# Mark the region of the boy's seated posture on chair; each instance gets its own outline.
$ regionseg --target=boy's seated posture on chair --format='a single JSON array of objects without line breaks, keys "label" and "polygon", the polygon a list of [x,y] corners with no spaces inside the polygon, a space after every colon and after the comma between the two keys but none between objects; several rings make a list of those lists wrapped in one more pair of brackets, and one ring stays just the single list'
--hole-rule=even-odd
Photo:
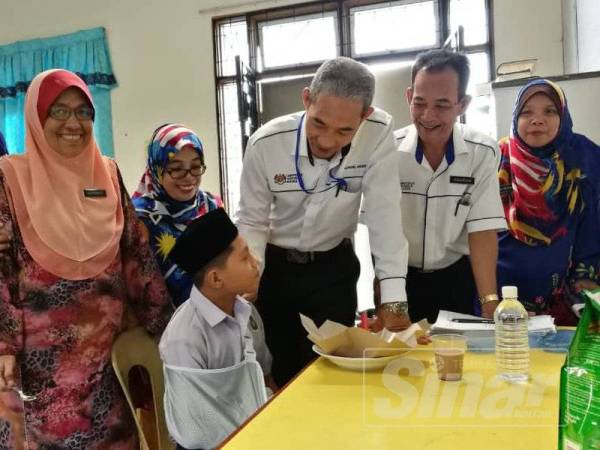
[{"label": "boy's seated posture on chair", "polygon": [[272,387],[271,381],[264,374],[270,374],[271,356],[265,343],[262,322],[255,308],[239,295],[246,293],[256,293],[260,276],[257,263],[250,253],[245,241],[223,209],[217,209],[193,221],[178,239],[170,254],[173,261],[189,273],[194,274],[194,285],[189,299],[180,306],[172,317],[161,339],[159,347],[165,374],[165,415],[170,434],[178,443],[178,448],[199,449],[213,449],[261,406],[266,402],[265,380]]}]

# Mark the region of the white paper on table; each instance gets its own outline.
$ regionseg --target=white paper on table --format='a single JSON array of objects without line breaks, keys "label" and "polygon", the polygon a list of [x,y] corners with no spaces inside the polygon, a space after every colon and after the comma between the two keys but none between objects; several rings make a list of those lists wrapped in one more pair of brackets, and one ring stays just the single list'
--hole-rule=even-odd
[{"label": "white paper on table", "polygon": [[377,333],[354,326],[348,327],[338,323],[327,320],[318,328],[311,318],[300,314],[300,320],[308,334],[308,339],[314,343],[325,353],[332,355],[350,357],[364,357],[366,350],[373,357],[396,355],[416,347],[418,337],[425,334],[426,330],[421,327],[421,323],[415,323],[406,330],[396,333],[384,329]]},{"label": "white paper on table", "polygon": [[[432,332],[449,331],[455,331],[459,332],[466,331],[492,331],[496,328],[494,324],[482,323],[465,323],[453,322],[452,319],[468,319],[481,320],[482,318],[478,316],[470,315],[448,311],[440,310],[436,321],[431,328]],[[549,315],[539,315],[528,318],[528,331],[537,333],[548,332],[556,332],[556,328],[554,324],[554,318]]]},{"label": "white paper on table", "polygon": [[300,318],[301,322],[305,329],[309,334],[309,336],[313,336],[319,339],[327,339],[342,333],[348,328],[341,324],[328,320],[325,321],[321,326],[322,327],[317,327],[312,319],[300,313]]}]

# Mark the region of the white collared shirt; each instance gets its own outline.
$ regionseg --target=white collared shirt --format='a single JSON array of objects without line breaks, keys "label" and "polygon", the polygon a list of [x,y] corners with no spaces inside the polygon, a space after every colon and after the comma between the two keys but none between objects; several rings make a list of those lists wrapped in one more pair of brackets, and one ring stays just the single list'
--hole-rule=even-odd
[{"label": "white collared shirt", "polygon": [[218,369],[232,366],[242,361],[244,348],[244,336],[249,330],[258,361],[266,375],[270,374],[271,356],[265,342],[263,324],[257,311],[252,305],[241,297],[237,297],[234,306],[234,316],[230,316],[215,305],[194,286],[191,291],[190,298],[177,309],[168,324],[160,340],[159,349],[163,362],[171,366],[205,369]]},{"label": "white collared shirt", "polygon": [[501,230],[507,228],[500,197],[497,173],[499,161],[499,152],[496,142],[488,136],[458,122],[453,128],[453,155],[448,152],[437,169],[433,170],[425,157],[417,152],[418,132],[413,124],[395,132],[399,156],[399,170],[402,193],[402,213],[404,230],[409,243],[409,266],[425,270],[435,270],[447,267],[469,253],[468,233],[487,230]]},{"label": "white collared shirt", "polygon": [[[238,227],[262,265],[266,243],[302,251],[324,251],[332,249],[345,238],[352,238],[356,229],[362,195],[372,207],[363,219],[369,229],[371,249],[375,259],[375,273],[381,281],[382,302],[406,301],[405,282],[408,246],[402,231],[399,184],[392,127],[391,116],[382,110],[376,110],[362,123],[352,141],[350,149],[344,159],[340,152],[329,161],[315,158],[312,166],[308,156],[305,123],[297,134],[303,111],[272,120],[251,136],[246,150],[241,180],[241,199],[237,219]],[[295,160],[297,138],[298,142],[298,169],[302,175],[305,187],[311,194],[304,193],[298,182]],[[329,171],[337,178],[344,178],[349,186],[346,191],[338,188]]]}]

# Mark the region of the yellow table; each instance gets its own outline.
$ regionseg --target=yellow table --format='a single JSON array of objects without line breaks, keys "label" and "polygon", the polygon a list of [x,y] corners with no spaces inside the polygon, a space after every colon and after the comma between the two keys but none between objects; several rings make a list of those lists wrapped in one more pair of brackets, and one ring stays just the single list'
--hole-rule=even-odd
[{"label": "yellow table", "polygon": [[494,353],[466,353],[463,380],[459,382],[438,382],[431,349],[427,347],[410,353],[375,372],[354,372],[343,370],[322,358],[317,360],[233,436],[223,447],[228,450],[239,449],[344,449],[360,449],[495,450],[548,450],[557,449],[559,378],[565,354],[545,352],[536,348],[531,351],[531,381],[520,385],[510,385],[495,377]]}]

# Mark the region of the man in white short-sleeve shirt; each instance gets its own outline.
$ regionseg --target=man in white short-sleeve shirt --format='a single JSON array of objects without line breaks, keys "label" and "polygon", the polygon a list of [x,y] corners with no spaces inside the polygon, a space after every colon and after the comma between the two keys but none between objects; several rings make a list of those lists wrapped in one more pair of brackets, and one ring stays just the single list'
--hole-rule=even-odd
[{"label": "man in white short-sleeve shirt", "polygon": [[396,155],[391,116],[371,106],[374,90],[374,77],[365,65],[348,58],[338,57],[323,63],[302,95],[305,111],[277,118],[260,128],[249,140],[245,155],[241,183],[241,198],[237,224],[252,250],[265,266],[256,303],[264,322],[267,343],[273,355],[272,372],[276,382],[281,385],[288,381],[315,356],[299,319],[299,312],[310,317],[319,325],[327,319],[353,326],[357,303],[356,284],[359,273],[359,265],[350,241],[355,231],[362,196],[374,206],[365,219],[369,232],[376,273],[381,280],[382,300],[386,307],[380,314],[382,323],[390,329],[403,328],[410,324],[407,313],[405,287],[407,244],[402,231],[398,172],[395,168]]},{"label": "man in white short-sleeve shirt", "polygon": [[424,318],[434,322],[440,309],[444,309],[471,314],[475,312],[476,298],[480,298],[482,315],[491,317],[498,302],[496,280],[496,267],[498,250],[497,231],[506,227],[499,191],[497,173],[499,154],[496,142],[486,135],[456,121],[464,113],[470,101],[466,92],[469,76],[469,63],[465,55],[441,50],[433,50],[419,55],[412,69],[412,86],[407,89],[406,95],[410,108],[413,124],[395,132],[399,158],[400,185],[402,192],[402,214],[405,234],[409,243],[409,266],[407,278],[407,293],[410,317],[414,321]]}]

